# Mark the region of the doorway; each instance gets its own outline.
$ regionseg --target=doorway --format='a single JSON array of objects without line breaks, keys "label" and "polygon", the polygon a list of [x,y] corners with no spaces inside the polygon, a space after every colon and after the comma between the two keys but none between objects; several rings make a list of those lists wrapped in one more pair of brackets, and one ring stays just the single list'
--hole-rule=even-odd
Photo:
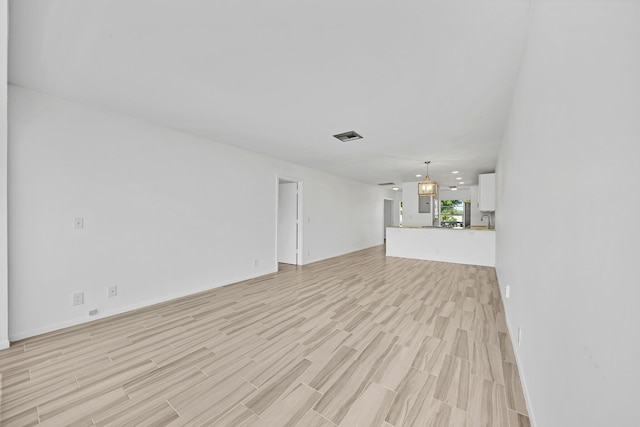
[{"label": "doorway", "polygon": [[277,204],[277,211],[276,262],[279,264],[302,265],[302,221],[300,221],[302,208],[302,181],[295,179],[279,177],[278,181]]},{"label": "doorway", "polygon": [[393,225],[393,208],[394,200],[388,199],[384,199],[384,232],[383,237],[386,242],[386,235],[387,227],[389,227]]}]

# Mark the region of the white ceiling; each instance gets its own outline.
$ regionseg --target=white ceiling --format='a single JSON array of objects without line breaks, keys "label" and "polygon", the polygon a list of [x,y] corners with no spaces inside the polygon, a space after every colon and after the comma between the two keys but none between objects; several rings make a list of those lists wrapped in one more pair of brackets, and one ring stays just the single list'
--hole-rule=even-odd
[{"label": "white ceiling", "polygon": [[[526,38],[529,0],[415,0],[403,1],[359,0],[270,0],[16,0],[10,2],[10,83],[130,116],[369,183],[418,181],[414,174],[424,172],[424,160],[431,160],[430,175],[443,186],[456,184],[452,170],[460,170],[466,184],[477,182],[477,174],[494,170],[498,146],[503,135]],[[341,143],[331,135],[355,129],[364,139],[351,143]]]}]

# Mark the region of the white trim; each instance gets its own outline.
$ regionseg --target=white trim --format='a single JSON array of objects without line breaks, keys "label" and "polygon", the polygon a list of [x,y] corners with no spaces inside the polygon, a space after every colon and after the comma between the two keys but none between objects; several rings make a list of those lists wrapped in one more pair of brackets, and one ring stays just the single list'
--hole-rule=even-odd
[{"label": "white trim", "polygon": [[0,341],[0,350],[6,349],[10,347],[10,342],[7,340],[2,340],[4,341]]},{"label": "white trim", "polygon": [[521,367],[522,366],[520,357],[518,351],[517,342],[517,333],[516,335],[512,332],[513,328],[510,327],[507,307],[505,303],[505,297],[502,286],[500,286],[500,280],[498,276],[498,271],[496,268],[496,276],[498,281],[498,285],[501,296],[501,300],[505,314],[505,318],[515,358],[519,376],[522,387],[527,408],[528,415],[531,427],[536,427],[535,418],[533,414],[533,409],[531,403],[531,399]]},{"label": "white trim", "polygon": [[176,293],[163,297],[151,299],[115,309],[103,311],[94,316],[85,316],[64,321],[38,328],[10,334],[10,341],[16,341],[46,333],[86,323],[112,316],[143,308],[188,296],[211,290],[220,287],[252,279],[277,272],[277,268],[253,274],[237,277],[233,279],[204,286],[183,292]]},{"label": "white trim", "polygon": [[304,265],[305,261],[303,241],[304,216],[303,209],[303,187],[304,181],[303,179],[282,175],[276,175],[276,189],[275,212],[275,267],[277,271],[278,259],[278,215],[279,193],[279,185],[281,180],[298,183],[297,191],[298,215],[297,221],[298,223],[298,251],[296,259],[297,263],[296,265]]},{"label": "white trim", "polygon": [[357,252],[382,245],[383,244],[377,243],[376,244],[365,246],[352,250],[341,252],[328,256],[321,258],[315,259],[312,261],[308,261],[307,264],[312,263],[318,262],[345,255]]}]

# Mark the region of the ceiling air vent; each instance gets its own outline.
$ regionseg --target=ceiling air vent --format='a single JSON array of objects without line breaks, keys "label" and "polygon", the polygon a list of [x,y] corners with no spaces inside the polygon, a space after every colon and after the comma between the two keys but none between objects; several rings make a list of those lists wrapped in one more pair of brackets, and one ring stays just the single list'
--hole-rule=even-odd
[{"label": "ceiling air vent", "polygon": [[377,185],[382,186],[395,186],[395,183],[391,182],[387,182],[389,183],[380,183]]},{"label": "ceiling air vent", "polygon": [[362,138],[363,137],[354,131],[348,131],[350,132],[346,132],[334,135],[333,136],[343,142],[348,142]]}]

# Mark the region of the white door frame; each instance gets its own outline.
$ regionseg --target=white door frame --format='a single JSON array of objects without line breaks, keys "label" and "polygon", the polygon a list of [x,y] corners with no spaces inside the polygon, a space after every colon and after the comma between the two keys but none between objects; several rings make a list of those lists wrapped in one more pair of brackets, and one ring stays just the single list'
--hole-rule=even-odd
[{"label": "white door frame", "polygon": [[275,184],[276,191],[275,208],[276,213],[275,218],[275,237],[274,241],[275,245],[275,271],[278,271],[278,222],[279,190],[279,184],[287,182],[298,184],[297,213],[297,248],[296,265],[304,265],[303,236],[303,200],[303,179],[281,175],[276,175]]}]

